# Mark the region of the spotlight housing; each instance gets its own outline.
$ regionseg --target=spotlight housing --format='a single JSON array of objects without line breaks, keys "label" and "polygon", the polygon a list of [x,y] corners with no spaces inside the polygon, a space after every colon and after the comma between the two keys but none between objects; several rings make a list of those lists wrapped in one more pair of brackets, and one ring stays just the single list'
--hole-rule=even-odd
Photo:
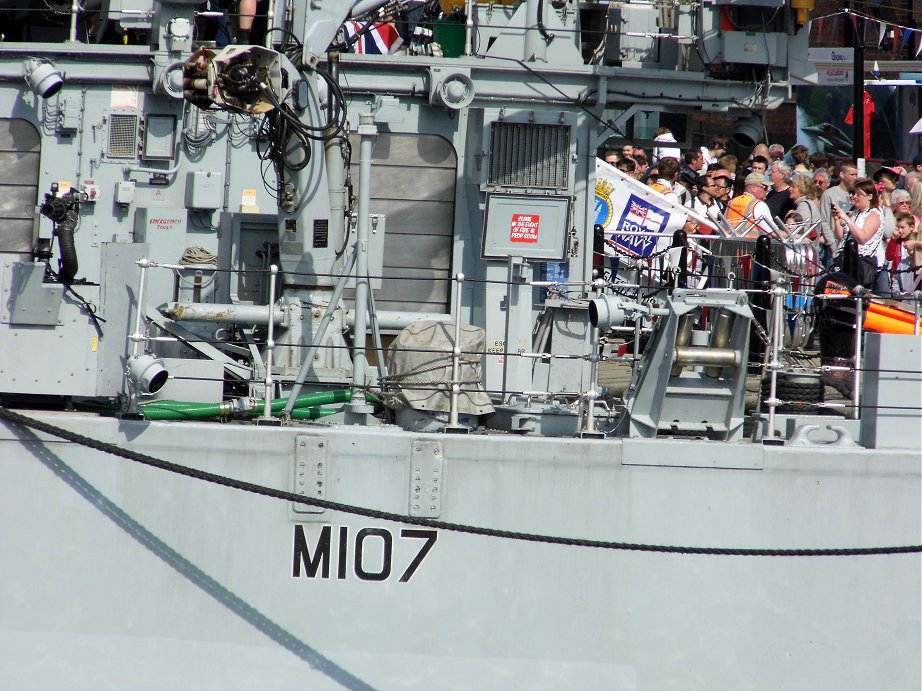
[{"label": "spotlight housing", "polygon": [[30,58],[23,61],[22,66],[24,79],[33,93],[44,99],[50,98],[60,90],[64,82],[62,74],[50,60],[35,58]]},{"label": "spotlight housing", "polygon": [[132,381],[141,393],[148,394],[157,393],[167,382],[169,375],[162,360],[150,354],[143,354],[131,358],[129,362],[128,374]]},{"label": "spotlight housing", "polygon": [[757,115],[741,118],[735,123],[731,136],[734,141],[741,146],[747,148],[752,148],[763,139],[764,130],[761,117]]},{"label": "spotlight housing", "polygon": [[618,296],[614,295],[605,295],[590,301],[588,311],[590,322],[593,326],[605,331],[614,326],[619,326],[623,324],[626,318],[625,309],[622,299]]}]

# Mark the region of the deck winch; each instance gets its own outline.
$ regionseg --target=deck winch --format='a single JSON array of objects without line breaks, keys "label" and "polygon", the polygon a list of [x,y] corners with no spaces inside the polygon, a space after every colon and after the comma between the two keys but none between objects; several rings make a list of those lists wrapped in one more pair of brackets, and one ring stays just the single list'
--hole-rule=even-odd
[{"label": "deck winch", "polygon": [[675,289],[660,307],[655,308],[625,301],[617,296],[610,295],[591,301],[589,309],[591,323],[603,331],[619,324],[628,317],[655,316],[654,327],[625,395],[625,413],[619,424],[619,431],[627,436],[652,438],[660,434],[706,435],[710,438],[727,440],[741,438],[745,408],[746,356],[748,352],[750,325],[753,316],[746,293],[739,291],[719,289],[699,290]]}]

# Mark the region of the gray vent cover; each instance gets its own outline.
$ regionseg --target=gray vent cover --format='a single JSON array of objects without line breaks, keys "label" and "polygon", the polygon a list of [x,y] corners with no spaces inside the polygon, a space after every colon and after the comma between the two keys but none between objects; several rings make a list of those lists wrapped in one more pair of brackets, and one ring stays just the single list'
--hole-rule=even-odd
[{"label": "gray vent cover", "polygon": [[546,125],[538,124],[493,122],[491,131],[490,164],[488,185],[563,190],[568,188],[570,126],[564,125]]},{"label": "gray vent cover", "polygon": [[136,158],[138,146],[138,116],[133,114],[110,114],[109,119],[108,145],[107,156],[114,158]]}]

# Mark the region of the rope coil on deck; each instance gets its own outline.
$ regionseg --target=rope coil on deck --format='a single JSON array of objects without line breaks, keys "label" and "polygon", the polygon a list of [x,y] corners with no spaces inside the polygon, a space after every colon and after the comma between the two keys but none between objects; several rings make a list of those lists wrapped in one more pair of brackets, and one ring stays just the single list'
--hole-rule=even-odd
[{"label": "rope coil on deck", "polygon": [[810,549],[769,549],[668,546],[559,537],[493,529],[409,516],[333,502],[267,487],[176,464],[86,437],[0,406],[0,417],[14,424],[42,432],[90,448],[148,466],[234,489],[268,497],[374,519],[482,536],[558,545],[629,551],[716,556],[765,556],[788,557],[856,556],[908,554],[922,553],[922,545],[858,548]]}]

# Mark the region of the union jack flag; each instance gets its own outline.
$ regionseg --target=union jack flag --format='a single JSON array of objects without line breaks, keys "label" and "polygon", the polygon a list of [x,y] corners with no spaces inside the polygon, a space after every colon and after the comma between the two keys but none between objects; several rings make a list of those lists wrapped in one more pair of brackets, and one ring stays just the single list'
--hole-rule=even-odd
[{"label": "union jack flag", "polygon": [[659,231],[664,221],[664,215],[656,213],[651,209],[632,200],[627,214],[625,219],[638,224],[645,228],[657,231]]},{"label": "union jack flag", "polygon": [[[395,52],[402,45],[403,41],[393,23],[375,23],[363,34],[356,39],[352,48],[353,52],[361,54],[388,55]],[[366,25],[365,23],[349,21],[344,26],[347,38],[351,42],[356,35],[362,32]]]}]

